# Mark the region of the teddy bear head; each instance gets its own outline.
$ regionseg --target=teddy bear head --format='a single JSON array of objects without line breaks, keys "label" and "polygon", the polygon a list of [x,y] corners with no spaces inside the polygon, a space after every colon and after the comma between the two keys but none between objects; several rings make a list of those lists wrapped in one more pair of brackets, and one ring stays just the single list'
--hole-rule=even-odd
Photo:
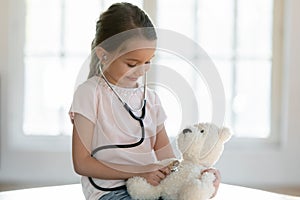
[{"label": "teddy bear head", "polygon": [[184,128],[179,134],[177,138],[177,145],[182,155],[183,160],[202,165],[209,167],[213,166],[217,162],[221,155],[223,151],[224,147],[224,143],[228,141],[232,135],[229,129],[225,127],[220,128],[214,124],[210,123],[200,123]]}]

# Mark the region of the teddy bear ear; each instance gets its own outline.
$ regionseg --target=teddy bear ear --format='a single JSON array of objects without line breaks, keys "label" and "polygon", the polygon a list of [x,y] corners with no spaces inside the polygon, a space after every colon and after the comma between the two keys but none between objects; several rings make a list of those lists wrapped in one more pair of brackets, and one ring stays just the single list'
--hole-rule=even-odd
[{"label": "teddy bear ear", "polygon": [[226,142],[231,138],[232,134],[230,129],[226,127],[224,127],[220,129],[220,133],[221,137],[220,138],[225,142]]}]

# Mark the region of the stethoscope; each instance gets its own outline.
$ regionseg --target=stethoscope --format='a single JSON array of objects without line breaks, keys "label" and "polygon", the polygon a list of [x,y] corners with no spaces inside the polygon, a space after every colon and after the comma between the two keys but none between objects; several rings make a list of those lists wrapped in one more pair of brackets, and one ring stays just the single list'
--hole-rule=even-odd
[{"label": "stethoscope", "polygon": [[[99,66],[99,68],[100,74],[106,83],[118,99],[122,104],[125,109],[129,113],[132,118],[139,122],[141,129],[141,137],[139,141],[135,143],[129,144],[114,144],[102,146],[95,148],[91,153],[91,157],[95,157],[93,156],[98,152],[102,150],[108,149],[123,148],[130,148],[135,147],[141,144],[144,140],[145,136],[145,132],[143,120],[145,116],[146,112],[146,93],[147,85],[146,87],[147,79],[147,75],[145,72],[144,79],[144,90],[142,104],[140,108],[138,109],[134,109],[129,106],[120,96],[114,89],[113,87],[106,78],[102,70],[102,66]],[[92,178],[93,177],[88,177],[89,180],[92,185],[97,189],[104,191],[113,191],[122,189],[126,189],[126,185],[119,186],[110,188],[105,188],[101,187],[94,182]],[[142,111],[140,116],[137,116],[133,113],[138,111]]]}]

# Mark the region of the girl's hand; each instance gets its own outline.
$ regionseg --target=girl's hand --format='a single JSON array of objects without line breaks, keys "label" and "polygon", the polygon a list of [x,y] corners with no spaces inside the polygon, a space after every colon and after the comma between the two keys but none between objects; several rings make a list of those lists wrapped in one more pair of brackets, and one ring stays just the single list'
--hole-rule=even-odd
[{"label": "girl's hand", "polygon": [[214,187],[215,187],[215,191],[213,195],[210,197],[212,198],[216,196],[219,186],[221,182],[221,176],[219,170],[212,168],[208,168],[210,169],[206,169],[201,172],[201,174],[205,173],[206,172],[212,173],[214,174],[216,178],[213,183]]},{"label": "girl's hand", "polygon": [[167,167],[163,167],[165,168],[162,168],[158,170],[153,171],[141,174],[140,176],[141,176],[146,179],[147,182],[152,185],[155,186],[159,185],[160,182],[165,178],[166,178],[166,176],[170,174],[170,169]]}]

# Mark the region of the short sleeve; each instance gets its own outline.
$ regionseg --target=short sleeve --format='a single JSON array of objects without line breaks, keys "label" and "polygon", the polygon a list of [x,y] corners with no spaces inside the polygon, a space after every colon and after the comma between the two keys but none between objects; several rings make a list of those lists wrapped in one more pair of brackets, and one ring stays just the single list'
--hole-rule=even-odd
[{"label": "short sleeve", "polygon": [[156,117],[157,121],[156,119],[157,132],[159,132],[161,128],[162,128],[164,123],[167,118],[167,116],[161,103],[159,96],[155,93],[154,92],[155,96],[155,101],[156,113]]},{"label": "short sleeve", "polygon": [[73,98],[73,100],[70,111],[71,112],[80,114],[88,119],[95,124],[97,116],[97,104],[96,87],[91,84],[90,85],[87,81],[77,88],[75,92]]}]

